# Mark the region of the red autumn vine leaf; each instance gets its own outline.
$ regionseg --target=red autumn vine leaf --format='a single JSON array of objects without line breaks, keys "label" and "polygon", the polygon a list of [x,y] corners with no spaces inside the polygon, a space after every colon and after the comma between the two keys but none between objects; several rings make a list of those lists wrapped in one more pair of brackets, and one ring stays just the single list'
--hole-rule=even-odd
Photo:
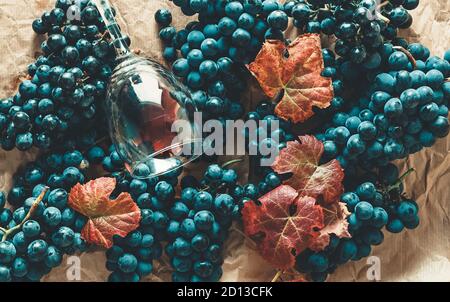
[{"label": "red autumn vine leaf", "polygon": [[341,202],[335,202],[335,203],[323,205],[322,207],[324,215],[324,228],[320,229],[320,234],[317,238],[312,239],[309,245],[309,248],[314,251],[322,251],[329,245],[330,241],[330,235],[333,234],[340,238],[351,238],[351,235],[348,230],[348,223],[347,218],[350,214],[345,204]]},{"label": "red autumn vine leaf", "polygon": [[310,241],[319,235],[317,230],[323,228],[323,215],[322,208],[316,204],[316,199],[309,197],[299,197],[297,191],[289,186],[282,185],[260,198],[261,205],[251,202],[247,202],[242,210],[245,234],[254,239],[257,244],[262,257],[275,267],[279,269],[285,269],[292,268],[295,263],[295,256],[305,249]]},{"label": "red autumn vine leaf", "polygon": [[298,137],[300,141],[291,141],[287,143],[287,147],[283,149],[273,163],[272,167],[277,173],[281,174],[292,173],[292,177],[285,181],[284,183],[291,186],[299,192],[301,196],[309,196],[315,198],[322,197],[325,203],[337,202],[343,192],[343,184],[344,172],[339,162],[335,159],[323,165],[319,165],[320,160],[323,153],[323,143],[318,140],[313,136],[306,135]]},{"label": "red autumn vine leaf", "polygon": [[71,190],[69,197],[69,206],[76,211],[87,217],[88,220],[81,233],[83,238],[89,243],[98,245],[109,249],[113,243],[112,239],[115,234],[124,237],[130,232],[138,228],[141,217],[140,209],[133,200],[129,193],[122,193],[114,200],[110,200],[110,195],[116,187],[116,180],[113,178],[108,178],[104,177],[93,180],[83,185],[79,184],[75,185]]},{"label": "red autumn vine leaf", "polygon": [[283,97],[276,107],[275,112],[281,118],[292,121],[296,123],[305,121],[314,115],[313,106],[323,109],[329,107],[334,96],[331,78],[326,78],[321,75],[324,67],[320,37],[318,34],[306,34],[300,36],[287,47],[283,41],[272,40],[266,41],[256,58],[248,67],[259,83],[263,91],[268,97],[273,98],[277,96],[280,92],[284,92]]}]

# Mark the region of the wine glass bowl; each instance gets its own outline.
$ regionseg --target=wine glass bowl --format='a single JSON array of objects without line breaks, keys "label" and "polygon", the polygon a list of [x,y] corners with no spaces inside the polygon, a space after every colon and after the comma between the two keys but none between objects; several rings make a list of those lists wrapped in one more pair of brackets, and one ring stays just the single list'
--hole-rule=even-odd
[{"label": "wine glass bowl", "polygon": [[[108,90],[106,105],[109,122],[110,135],[121,158],[125,160],[127,168],[134,177],[143,178],[159,175],[168,172],[196,159],[198,155],[193,148],[198,139],[198,132],[193,122],[193,115],[196,110],[191,98],[189,90],[183,85],[166,69],[155,61],[132,55],[116,67],[111,78]],[[145,173],[144,165],[148,166],[148,173]]]}]

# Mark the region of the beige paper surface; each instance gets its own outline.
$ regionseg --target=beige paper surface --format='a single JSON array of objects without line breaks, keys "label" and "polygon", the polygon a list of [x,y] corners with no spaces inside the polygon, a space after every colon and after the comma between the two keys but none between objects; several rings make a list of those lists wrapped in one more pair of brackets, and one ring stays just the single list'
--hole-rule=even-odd
[{"label": "beige paper surface", "polygon": [[[387,234],[384,243],[373,250],[372,255],[380,258],[382,281],[450,281],[450,158],[448,154],[450,147],[450,138],[440,140],[433,148],[423,151],[399,163],[400,168],[414,167],[417,172],[407,179],[405,188],[410,197],[415,198],[420,206],[421,225],[418,229],[397,234]],[[42,38],[35,36],[31,28],[32,21],[54,5],[54,0],[0,0],[0,98],[12,95],[28,64],[34,61]],[[169,0],[111,0],[117,7],[122,23],[127,24],[123,29],[132,36],[133,48],[141,49],[144,55],[161,60],[162,49],[157,34],[158,30],[153,18],[154,12],[159,8],[171,8],[174,16],[174,25],[179,28],[189,21]],[[422,0],[419,8],[413,11],[414,21],[412,29],[403,33],[404,37],[412,41],[420,41],[428,46],[433,54],[442,56],[445,49],[450,48],[450,2],[446,0]],[[226,247],[223,281],[270,281],[275,273],[258,255],[251,243],[245,240],[239,231],[233,231]],[[109,273],[104,267],[105,261],[104,251],[98,250],[81,255],[81,264],[82,268],[81,281],[105,281]],[[9,152],[0,151],[0,190],[7,192],[11,185],[11,177],[17,167],[34,157],[33,153]],[[328,280],[332,281],[367,281],[366,273],[368,266],[365,259],[358,262],[352,262],[340,267]],[[70,265],[70,258],[44,278],[45,281],[67,281],[66,272]],[[155,274],[147,279],[170,281],[170,271],[164,263],[155,263]],[[254,87],[243,99],[250,106],[258,101],[260,94]],[[247,174],[247,168],[242,164],[239,169],[244,180]]]}]

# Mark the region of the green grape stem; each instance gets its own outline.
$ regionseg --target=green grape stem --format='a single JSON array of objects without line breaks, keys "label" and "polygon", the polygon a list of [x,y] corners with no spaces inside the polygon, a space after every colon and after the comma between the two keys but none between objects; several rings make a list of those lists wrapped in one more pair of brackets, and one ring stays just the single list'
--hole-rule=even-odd
[{"label": "green grape stem", "polygon": [[[243,161],[243,159],[241,158],[239,159],[237,159],[231,160],[223,164],[221,167],[223,169],[227,168],[227,167],[232,165]],[[222,184],[217,187],[212,187],[209,185],[204,186],[206,187],[201,188],[201,191],[207,191],[213,189],[217,190],[216,191],[220,190],[224,188],[224,185]]]},{"label": "green grape stem", "polygon": [[411,53],[408,50],[401,46],[394,46],[393,49],[403,52],[408,58],[412,64],[414,71],[417,67],[417,64],[415,59]]},{"label": "green grape stem", "polygon": [[232,165],[238,163],[242,162],[244,160],[241,158],[239,159],[237,159],[231,160],[227,162],[222,165],[222,169],[228,168],[227,167]]},{"label": "green grape stem", "polygon": [[101,36],[95,41],[100,42],[104,40],[105,40],[106,36],[109,36],[109,32],[107,31],[106,31],[102,34],[101,35]]},{"label": "green grape stem", "polygon": [[88,76],[80,80],[81,85],[82,84],[91,79],[92,78]]},{"label": "green grape stem", "polygon": [[283,272],[282,270],[278,270],[277,272],[271,281],[272,282],[277,282],[283,273]]},{"label": "green grape stem", "polygon": [[21,223],[10,229],[0,228],[0,231],[3,232],[2,241],[2,242],[6,241],[9,236],[20,230],[27,220],[28,221],[32,216],[37,208],[44,198],[45,194],[49,191],[49,187],[45,187],[41,192],[40,194],[33,203],[30,209],[25,217],[22,221]]},{"label": "green grape stem", "polygon": [[394,189],[399,187],[402,183],[405,178],[410,174],[416,170],[414,168],[410,168],[403,174],[402,174],[396,182],[396,183],[392,185],[387,188],[387,192],[389,192]]},{"label": "green grape stem", "polygon": [[386,17],[377,11],[376,14],[377,17],[383,21],[387,23],[390,23],[390,19]]}]

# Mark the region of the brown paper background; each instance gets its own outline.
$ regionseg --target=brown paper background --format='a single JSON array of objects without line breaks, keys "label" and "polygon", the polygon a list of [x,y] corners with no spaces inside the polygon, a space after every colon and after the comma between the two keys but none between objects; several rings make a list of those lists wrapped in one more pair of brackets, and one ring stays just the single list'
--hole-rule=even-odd
[{"label": "brown paper background", "polygon": [[[438,140],[433,148],[425,150],[397,164],[404,170],[413,166],[417,172],[407,179],[405,187],[407,193],[418,201],[420,208],[421,225],[418,229],[397,234],[386,234],[384,244],[373,249],[371,256],[379,257],[381,264],[381,281],[450,281],[450,158],[448,154],[450,147],[450,138]],[[28,64],[34,61],[42,38],[34,35],[31,28],[32,21],[54,5],[54,0],[0,0],[0,98],[12,95]],[[133,47],[141,49],[145,55],[161,60],[161,47],[157,34],[158,30],[153,18],[154,12],[159,8],[171,8],[174,16],[174,24],[178,29],[188,21],[169,0],[111,0],[119,12],[125,30],[132,37]],[[445,50],[450,48],[450,0],[422,0],[418,9],[413,11],[414,21],[413,27],[401,35],[411,41],[420,41],[431,49],[432,54],[442,56]],[[226,256],[222,281],[270,281],[276,272],[258,256],[251,243],[245,240],[239,231],[233,231],[225,251]],[[105,259],[103,251],[99,250],[81,254],[81,281],[105,281],[109,274],[104,267]],[[11,177],[17,167],[34,157],[33,153],[9,152],[0,151],[0,189],[7,192],[11,185]],[[356,262],[352,262],[340,267],[328,280],[332,281],[367,281],[367,259]],[[68,267],[65,260],[63,265],[44,278],[45,281],[66,281],[66,271]],[[163,264],[155,263],[155,273],[148,280],[170,280],[170,271]],[[258,93],[254,91],[248,93],[245,99],[254,103]],[[240,165],[239,169],[244,180],[248,171],[245,165]]]}]

